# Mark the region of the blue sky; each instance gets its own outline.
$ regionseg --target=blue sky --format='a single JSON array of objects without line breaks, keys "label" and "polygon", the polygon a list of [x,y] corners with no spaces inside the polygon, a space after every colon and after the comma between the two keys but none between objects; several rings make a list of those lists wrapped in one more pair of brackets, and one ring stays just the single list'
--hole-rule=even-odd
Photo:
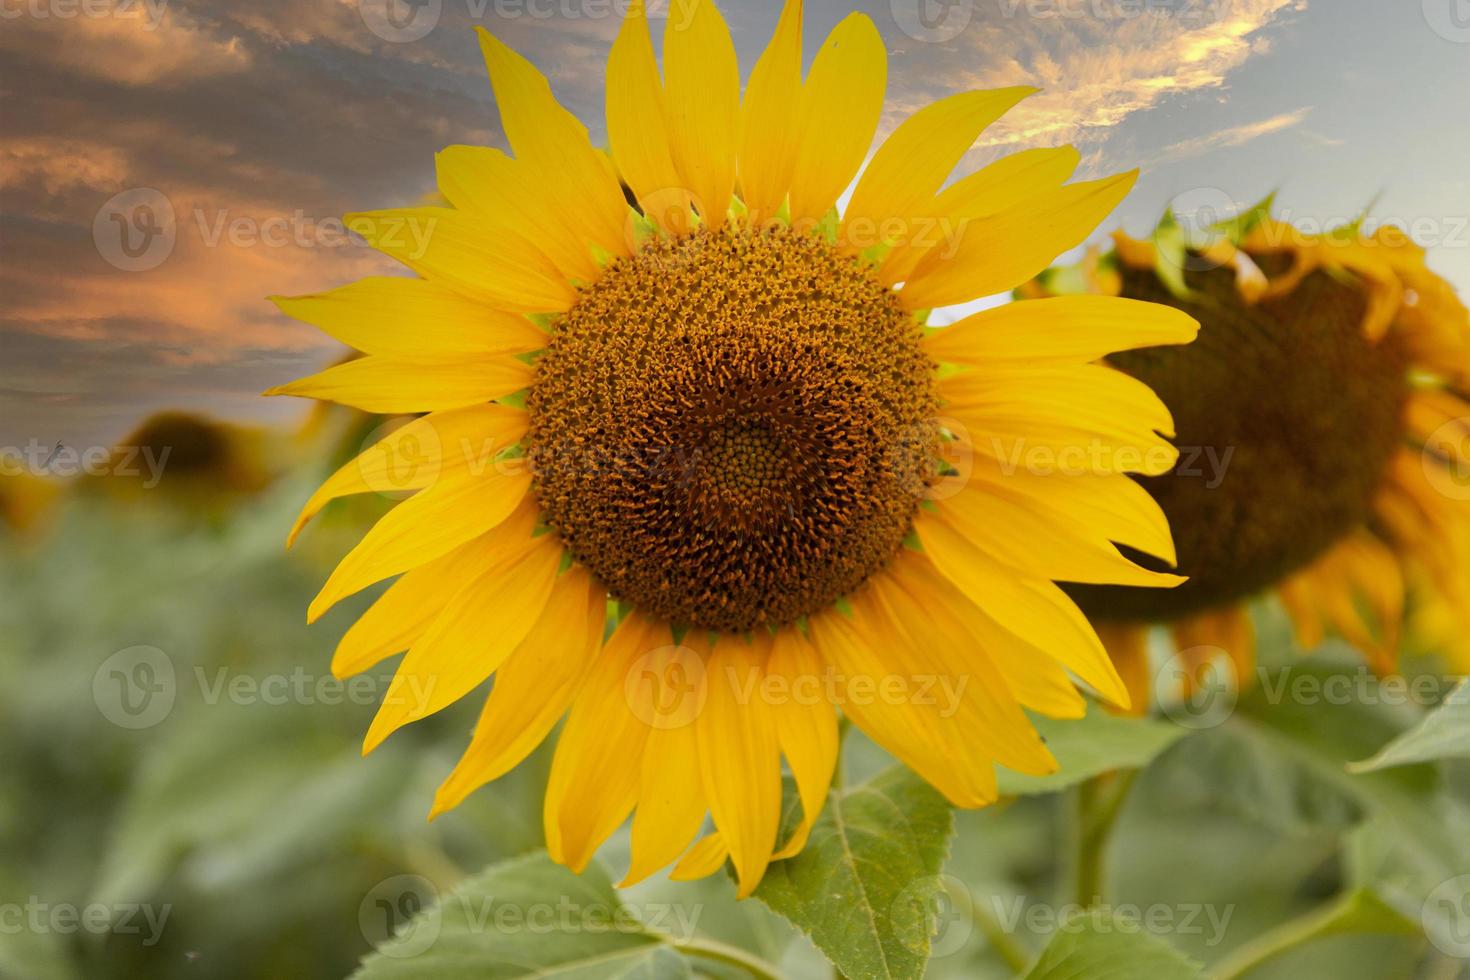
[{"label": "blue sky", "polygon": [[[317,368],[340,352],[311,329],[284,319],[263,296],[316,290],[393,268],[385,259],[332,236],[331,220],[345,211],[407,204],[431,188],[434,151],[453,143],[502,142],[471,26],[483,23],[544,67],[559,95],[601,138],[602,68],[623,0],[118,0],[110,15],[64,17],[73,0],[0,0],[0,250],[0,447],[41,443],[106,444],[151,410],[183,406],[230,418],[290,419],[304,407],[257,397],[263,388]],[[1309,223],[1347,219],[1376,199],[1375,215],[1405,226],[1431,250],[1431,263],[1470,295],[1470,130],[1463,121],[1470,84],[1470,1],[1453,0],[861,0],[891,49],[887,130],[926,101],[967,88],[1033,83],[1043,89],[984,136],[963,167],[1024,147],[1075,142],[1091,175],[1140,166],[1145,173],[1133,195],[1104,227],[1146,232],[1170,201],[1214,206],[1252,202],[1275,189],[1288,216]],[[105,240],[118,194],[164,199],[175,214],[167,257],[133,272]],[[774,27],[779,5],[766,1],[722,4],[747,71]],[[805,43],[810,53],[853,5],[836,0],[808,0]],[[384,12],[418,28],[437,5],[431,28],[414,40],[384,39]]]}]

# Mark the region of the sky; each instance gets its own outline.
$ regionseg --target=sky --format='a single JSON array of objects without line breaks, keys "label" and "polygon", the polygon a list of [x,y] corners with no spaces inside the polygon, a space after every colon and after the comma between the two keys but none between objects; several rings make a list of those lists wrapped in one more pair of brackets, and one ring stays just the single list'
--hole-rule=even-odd
[{"label": "sky", "polygon": [[[311,327],[286,319],[264,297],[318,291],[368,275],[403,271],[340,231],[342,213],[411,204],[433,189],[433,153],[452,144],[505,145],[472,27],[482,24],[541,66],[561,99],[604,144],[602,70],[626,0],[0,0],[0,448],[63,442],[79,449],[113,444],[151,411],[181,407],[228,419],[289,423],[306,412],[300,401],[259,397],[263,389],[317,370],[343,352]],[[805,40],[808,62],[829,30],[854,8],[870,14],[889,47],[888,103],[879,137],[919,106],[960,90],[1028,84],[1042,89],[983,135],[956,175],[1017,149],[1073,143],[1083,154],[1082,177],[1142,167],[1138,188],[1099,231],[1149,232],[1166,206],[1208,213],[1255,202],[1274,190],[1283,215],[1306,225],[1340,223],[1372,204],[1374,219],[1401,225],[1430,250],[1431,264],[1470,297],[1470,128],[1464,120],[1470,85],[1470,3],[1465,0],[807,0]],[[722,5],[747,74],[775,28],[777,0],[727,0]]]}]

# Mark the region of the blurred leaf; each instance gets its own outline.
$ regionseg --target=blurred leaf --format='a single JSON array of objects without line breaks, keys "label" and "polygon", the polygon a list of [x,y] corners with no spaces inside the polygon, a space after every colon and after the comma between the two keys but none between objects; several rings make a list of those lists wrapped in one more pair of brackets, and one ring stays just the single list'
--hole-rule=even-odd
[{"label": "blurred leaf", "polygon": [[647,953],[639,954],[637,959],[622,972],[611,975],[611,980],[692,980],[694,975],[687,960],[666,946],[656,946]]},{"label": "blurred leaf", "polygon": [[1030,795],[1056,792],[1107,771],[1143,768],[1164,750],[1188,733],[1186,729],[1160,721],[1113,715],[1094,704],[1083,719],[1059,720],[1037,717],[1033,721],[1060,765],[1057,773],[1042,777],[1023,775],[1003,770],[999,771],[999,788],[1002,795]]},{"label": "blurred leaf", "polygon": [[1223,977],[1240,977],[1253,973],[1262,965],[1326,939],[1337,936],[1381,935],[1388,936],[1418,936],[1422,931],[1417,923],[1408,919],[1368,889],[1355,889],[1342,895],[1336,900],[1308,914],[1284,923],[1238,949],[1218,965],[1214,972]]},{"label": "blurred leaf", "polygon": [[1463,680],[1447,697],[1444,702],[1432,711],[1414,728],[1391,741],[1369,759],[1349,764],[1349,771],[1363,773],[1405,765],[1454,757],[1459,758],[1470,757],[1470,680]]},{"label": "blurred leaf", "polygon": [[[893,980],[923,976],[930,949],[932,903],[944,884],[938,876],[948,852],[953,813],[943,797],[906,767],[896,766],[863,783],[832,794],[803,851],[797,857],[772,864],[755,895],[807,934],[849,980]],[[790,831],[795,814],[789,807],[782,838]]]},{"label": "blurred leaf", "polygon": [[497,865],[469,879],[406,922],[365,959],[356,980],[457,980],[511,980],[530,977],[588,980],[622,977],[659,980],[690,976],[686,961],[666,948],[627,911],[601,867],[595,863],[580,876],[552,862],[545,854],[536,854]]},{"label": "blurred leaf", "polygon": [[1200,967],[1159,939],[1145,933],[1138,925],[1099,909],[1080,914],[1062,923],[1038,961],[1025,976],[1025,980],[1138,980],[1192,980],[1200,975]]}]

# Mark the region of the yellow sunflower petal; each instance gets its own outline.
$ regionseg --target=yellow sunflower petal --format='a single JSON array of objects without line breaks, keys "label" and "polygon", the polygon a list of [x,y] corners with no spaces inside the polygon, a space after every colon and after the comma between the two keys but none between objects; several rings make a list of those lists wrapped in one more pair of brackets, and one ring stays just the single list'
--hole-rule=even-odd
[{"label": "yellow sunflower petal", "polygon": [[914,220],[929,213],[930,202],[965,153],[971,148],[983,130],[1024,98],[1037,90],[1028,86],[995,90],[959,93],[924,107],[905,120],[879,148],[859,180],[843,219],[844,239],[857,236],[848,234],[859,222],[875,229],[894,219]]},{"label": "yellow sunflower petal", "polygon": [[473,213],[492,228],[503,229],[535,243],[566,278],[592,282],[599,276],[599,269],[592,249],[584,238],[585,225],[567,225],[566,214],[554,197],[555,187],[527,162],[513,158],[496,148],[460,145],[446,148],[436,155],[437,184],[445,197],[457,210]]},{"label": "yellow sunflower petal", "polygon": [[641,204],[642,210],[668,234],[681,234],[689,229],[692,198],[674,162],[663,88],[649,33],[642,0],[633,0],[609,55],[607,71],[606,117],[611,148],[619,169]]},{"label": "yellow sunflower petal", "polygon": [[424,489],[445,474],[467,467],[490,467],[498,453],[518,443],[527,431],[529,417],[524,410],[491,404],[432,413],[401,426],[336,471],[307,501],[288,535],[287,546],[291,546],[305,525],[332,500],[351,495],[372,492],[389,493]]},{"label": "yellow sunflower petal", "polygon": [[718,871],[729,858],[729,850],[719,832],[713,832],[696,842],[670,873],[670,878],[675,881],[690,881],[706,877]]},{"label": "yellow sunflower petal", "polygon": [[338,564],[308,610],[308,621],[312,623],[343,598],[377,582],[422,565],[506,521],[519,508],[534,512],[534,501],[526,497],[532,477],[520,466],[502,473],[462,473],[450,475],[393,507]]},{"label": "yellow sunflower petal", "polygon": [[[1002,563],[1035,577],[1076,583],[1125,585],[1145,587],[1175,587],[1186,581],[1183,577],[1147,569],[1124,557],[1111,540],[1090,522],[1060,519],[1056,511],[1036,504],[1046,499],[1047,490],[1030,483],[1034,496],[1007,485],[1003,480],[967,489],[938,501],[937,514],[958,532]],[[1077,477],[1054,474],[1049,481],[1055,485],[1085,480],[1085,486],[1095,491],[1106,484],[1135,484],[1123,477]],[[1158,523],[1149,529],[1153,541],[1160,532],[1168,539],[1168,525],[1160,510]],[[1072,502],[1092,503],[1086,497],[1072,492]],[[1048,547],[1037,548],[1038,541],[1048,541]],[[1060,502],[1063,493],[1053,494]],[[1174,553],[1170,542],[1167,553]]]},{"label": "yellow sunflower petal", "polygon": [[969,601],[955,589],[925,589],[923,584],[938,584],[939,576],[925,574],[931,566],[927,557],[904,549],[884,572],[870,579],[870,602],[880,605],[889,622],[907,638],[905,659],[924,666],[912,694],[913,702],[934,700],[942,717],[952,719],[961,743],[985,747],[976,764],[984,766],[991,760],[1017,771],[1036,775],[1053,774],[1058,766],[1025,715],[985,649],[961,651],[955,641],[966,637],[964,622],[951,606],[969,606]]},{"label": "yellow sunflower petal", "polygon": [[480,43],[500,112],[503,129],[515,155],[545,185],[545,203],[553,209],[553,219],[569,229],[579,229],[585,239],[612,257],[629,254],[626,202],[616,178],[608,169],[579,120],[558,103],[545,76],[527,60],[482,28],[478,29]]},{"label": "yellow sunflower petal", "polygon": [[436,559],[406,572],[393,583],[345,633],[335,652],[331,668],[334,676],[345,679],[371,667],[388,657],[406,650],[427,630],[467,578],[479,570],[489,545],[482,534]]},{"label": "yellow sunflower petal", "polygon": [[872,21],[865,15],[853,13],[838,24],[820,48],[801,91],[797,140],[790,190],[790,212],[793,222],[810,222],[821,218],[831,209],[857,173],[871,147],[882,113],[887,75],[886,46]]},{"label": "yellow sunflower petal", "polygon": [[443,286],[426,280],[397,277],[369,277],[329,292],[295,297],[271,298],[286,315],[311,324],[345,344],[369,354],[410,357],[495,354],[532,351],[545,346],[548,336],[525,317],[499,311],[469,300]]},{"label": "yellow sunflower petal", "polygon": [[890,285],[906,280],[926,255],[934,250],[958,247],[967,224],[974,219],[999,213],[1023,200],[1036,199],[1059,188],[1073,174],[1080,156],[1072,146],[1053,149],[1036,149],[1009,155],[954,183],[936,197],[927,214],[933,220],[914,222],[909,234],[902,238],[885,258],[878,274],[881,281]]},{"label": "yellow sunflower petal", "polygon": [[663,48],[666,105],[672,154],[684,186],[690,190],[708,228],[723,226],[734,189],[740,120],[740,78],[735,48],[723,18],[712,0],[690,0],[679,5],[667,20]]},{"label": "yellow sunflower petal", "polygon": [[802,0],[787,0],[772,40],[753,70],[745,91],[741,111],[741,138],[738,167],[742,198],[755,228],[777,212],[786,198],[795,164],[800,104],[802,61]]},{"label": "yellow sunflower petal", "polygon": [[585,569],[575,565],[558,577],[545,608],[528,634],[497,674],[467,751],[436,793],[431,818],[455,807],[478,788],[510,771],[541,743],[568,708],[602,648],[606,613],[606,595]]},{"label": "yellow sunflower petal", "polygon": [[413,643],[400,665],[365,738],[363,752],[370,752],[398,728],[433,714],[464,697],[497,670],[535,626],[552,593],[562,555],[560,542],[550,534],[517,542],[512,538],[503,545],[504,553],[459,588],[426,632]]},{"label": "yellow sunflower petal", "polygon": [[563,312],[574,302],[577,293],[553,263],[531,242],[508,231],[488,229],[475,214],[436,206],[350,214],[345,219],[348,228],[366,240],[372,247],[400,261],[425,279],[433,280],[474,301],[510,312],[525,313]]},{"label": "yellow sunflower petal", "polygon": [[1082,365],[1065,368],[1025,370],[1006,373],[971,371],[945,378],[939,385],[947,416],[951,416],[975,451],[998,461],[1008,471],[1049,467],[1048,472],[1063,475],[1138,473],[1157,475],[1170,471],[1177,463],[1178,451],[1165,437],[1174,435],[1174,423],[1169,409],[1147,385],[1119,371],[1100,365]]},{"label": "yellow sunflower petal", "polygon": [[774,859],[779,861],[801,852],[826,801],[837,761],[839,744],[836,713],[827,699],[823,682],[824,666],[820,658],[795,626],[789,626],[776,633],[767,670],[768,676],[781,679],[785,695],[772,706],[780,746],[796,783],[803,811],[802,820]]},{"label": "yellow sunflower petal", "polygon": [[908,559],[904,580],[909,591],[918,595],[942,597],[944,601],[938,603],[957,636],[969,636],[995,665],[1018,703],[1053,718],[1080,718],[1086,713],[1086,702],[1066,672],[1050,654],[1006,629],[972,602],[960,594],[925,555]]},{"label": "yellow sunflower petal", "polygon": [[[813,643],[825,661],[832,665],[843,688],[839,693],[842,710],[859,728],[939,790],[956,806],[977,808],[997,800],[996,772],[986,759],[976,757],[983,748],[966,741],[951,718],[943,718],[937,704],[913,704],[877,696],[878,685],[890,677],[902,677],[905,666],[893,664],[893,651],[907,650],[906,639],[870,602],[860,597],[852,599],[852,619],[834,608],[815,615],[809,620]],[[916,669],[922,673],[928,669],[921,665]]]},{"label": "yellow sunflower petal", "polygon": [[1075,295],[1011,303],[977,313],[926,337],[923,345],[940,362],[976,368],[1007,362],[1022,366],[1062,362],[1071,363],[1096,361],[1116,351],[1190,343],[1198,335],[1199,323],[1184,312],[1165,305],[1107,296]]},{"label": "yellow sunflower petal", "polygon": [[1110,476],[1063,476],[1019,470],[1007,472],[993,466],[977,466],[970,472],[968,492],[991,492],[1008,493],[1030,510],[1046,517],[1056,526],[1074,528],[1097,539],[1123,544],[1173,565],[1178,565],[1177,553],[1166,514],[1156,500],[1137,481]]},{"label": "yellow sunflower petal", "polygon": [[1129,696],[1094,630],[1073,602],[1050,581],[1028,579],[995,561],[938,515],[922,511],[914,525],[927,555],[939,569],[968,598],[1008,630],[1048,652],[1106,699],[1126,707]]},{"label": "yellow sunflower petal", "polygon": [[[681,695],[680,709],[668,715],[649,715],[657,720],[649,734],[642,763],[638,799],[631,829],[631,864],[620,888],[634,884],[680,858],[702,827],[707,809],[704,794],[698,790],[702,781],[696,730],[697,698]],[[660,679],[681,670],[691,653],[685,648],[668,646],[653,652],[641,667]]]},{"label": "yellow sunflower petal", "polygon": [[766,652],[738,638],[722,637],[710,658],[706,674],[707,700],[695,724],[704,790],[715,825],[729,849],[738,879],[738,897],[748,897],[759,883],[774,853],[781,812],[780,744],[772,711],[761,690],[765,678],[764,661]]},{"label": "yellow sunflower petal", "polygon": [[632,811],[637,800],[650,725],[634,711],[628,695],[628,677],[646,655],[673,642],[669,627],[635,613],[623,622],[605,646],[571,708],[557,745],[545,798],[544,820],[548,851],[554,859],[581,873],[596,850]]},{"label": "yellow sunflower petal", "polygon": [[266,396],[296,396],[334,402],[377,414],[432,412],[465,407],[507,396],[527,386],[535,375],[531,366],[510,356],[501,355],[486,357],[441,358],[369,356],[342,363],[317,374],[267,390]]},{"label": "yellow sunflower petal", "polygon": [[965,302],[1009,291],[1043,271],[1057,256],[1082,243],[1128,194],[1137,178],[1137,170],[1106,179],[1067,185],[1042,201],[1029,201],[995,215],[966,223],[958,247],[930,252],[910,276],[900,295],[908,309],[928,309]]}]

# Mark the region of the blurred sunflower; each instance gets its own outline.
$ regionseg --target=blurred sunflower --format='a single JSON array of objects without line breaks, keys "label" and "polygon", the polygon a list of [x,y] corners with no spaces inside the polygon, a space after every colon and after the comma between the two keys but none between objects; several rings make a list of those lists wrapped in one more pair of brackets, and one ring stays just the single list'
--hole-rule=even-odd
[{"label": "blurred sunflower", "polygon": [[[1203,679],[1204,664],[1223,649],[1242,683],[1254,672],[1255,638],[1246,603],[1263,592],[1278,595],[1292,621],[1300,647],[1311,650],[1332,632],[1357,647],[1380,674],[1395,671],[1405,624],[1416,617],[1441,636],[1470,636],[1470,314],[1449,285],[1427,268],[1424,251],[1394,226],[1367,232],[1358,224],[1313,235],[1271,217],[1269,200],[1192,243],[1169,215],[1149,242],[1118,234],[1111,254],[1092,254],[1078,267],[1050,270],[1019,292],[1043,302],[1080,291],[1170,304],[1200,320],[1201,335],[1194,345],[1125,352],[1108,362],[1152,386],[1174,413],[1182,456],[1174,472],[1140,480],[1169,515],[1187,584],[1170,591],[1086,586],[1069,588],[1102,634],[1139,710],[1146,706],[1154,678],[1146,650],[1151,626],[1168,624],[1180,658],[1169,667],[1186,692]],[[1459,639],[1441,650],[1447,667],[1470,672],[1470,652]]]},{"label": "blurred sunflower", "polygon": [[[279,305],[369,355],[275,390],[387,413],[428,412],[338,471],[308,503],[293,534],[333,498],[378,489],[415,489],[341,563],[309,610],[313,620],[342,598],[395,574],[401,576],[343,637],[333,670],[347,676],[407,649],[364,747],[495,680],[468,751],[437,794],[435,814],[517,765],[566,713],[545,799],[545,835],[552,856],[576,869],[633,812],[631,882],[676,861],[675,877],[701,876],[732,860],[745,896],[774,859],[799,851],[825,799],[838,754],[836,707],[962,807],[996,799],[995,763],[1031,774],[1056,765],[1022,709],[1075,718],[1086,708],[1067,671],[1115,703],[1128,697],[1098,638],[1055,580],[1174,586],[1180,579],[1127,562],[1112,541],[1173,560],[1164,514],[1110,459],[1119,453],[1150,473],[1173,466],[1170,414],[1144,384],[1094,362],[1108,351],[1190,341],[1197,325],[1174,309],[1083,296],[995,309],[925,335],[926,310],[1012,289],[1084,239],[1130,188],[1134,174],[1066,185],[1079,159],[1071,148],[1020,153],[940,189],[979,133],[1031,90],[974,91],[942,100],[907,119],[872,157],[841,219],[833,205],[865,161],[884,103],[886,49],[872,22],[855,14],[835,28],[802,81],[801,2],[789,2],[742,95],[734,46],[716,6],[701,1],[668,21],[659,71],[643,12],[635,3],[611,51],[606,88],[611,157],[596,149],[535,67],[487,33],[480,38],[513,157],[490,148],[452,147],[438,155],[438,185],[450,205],[352,216],[351,225],[422,278],[377,278]],[[1101,445],[1098,465],[1065,480],[1006,468],[1001,440],[1057,451]],[[795,777],[803,820],[779,841],[782,755]],[[919,688],[934,678],[953,680],[953,703]]]}]

